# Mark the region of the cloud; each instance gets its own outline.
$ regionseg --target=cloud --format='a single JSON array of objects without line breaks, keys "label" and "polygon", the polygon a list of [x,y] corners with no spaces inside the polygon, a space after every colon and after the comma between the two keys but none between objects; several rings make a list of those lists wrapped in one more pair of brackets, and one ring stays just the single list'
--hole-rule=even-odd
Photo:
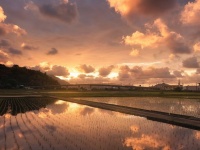
[{"label": "cloud", "polygon": [[108,0],[109,3],[111,8],[114,8],[116,12],[120,13],[122,16],[129,17],[136,15],[140,15],[151,16],[159,16],[164,13],[168,11],[173,9],[176,6],[177,2],[176,0],[170,0],[166,1],[162,0]]},{"label": "cloud", "polygon": [[86,107],[84,108],[80,111],[80,114],[84,116],[89,115],[91,115],[94,111],[95,109],[94,108]]},{"label": "cloud", "polygon": [[162,40],[163,40],[162,42],[167,46],[172,53],[177,54],[182,54],[187,53],[185,54],[191,53],[191,49],[185,40],[183,36],[173,31],[170,31],[170,30],[166,24],[160,19],[158,19],[154,21],[154,24],[158,29],[163,38]]},{"label": "cloud", "polygon": [[173,71],[173,74],[177,77],[183,77],[182,72],[183,74],[183,71],[179,71],[175,70],[177,71]]},{"label": "cloud", "polygon": [[193,50],[194,48],[194,52],[200,52],[200,42],[199,42],[195,44],[194,43]]},{"label": "cloud", "polygon": [[30,45],[25,44],[27,43],[22,43],[21,46],[22,49],[27,50],[32,50],[39,49],[37,47]]},{"label": "cloud", "polygon": [[95,71],[95,68],[89,65],[83,64],[84,65],[80,65],[78,68],[79,71],[86,73],[91,73]]},{"label": "cloud", "polygon": [[8,54],[1,50],[0,51],[0,63],[4,63],[8,61]]},{"label": "cloud", "polygon": [[4,12],[1,6],[0,7],[0,22],[3,22],[7,17],[4,13]]},{"label": "cloud", "polygon": [[193,2],[188,2],[187,6],[186,4],[184,8],[184,9],[181,13],[181,19],[180,19],[183,24],[192,25],[200,25],[200,21],[199,17],[200,11],[200,0],[196,0]]},{"label": "cloud", "polygon": [[20,50],[13,48],[9,48],[8,51],[10,54],[17,55],[22,55],[22,52]]},{"label": "cloud", "polygon": [[140,52],[138,51],[140,50],[134,49],[133,48],[130,54],[131,56],[135,57],[139,56]]},{"label": "cloud", "polygon": [[26,31],[18,26],[17,25],[9,24],[0,23],[0,35],[5,35],[6,34],[13,33],[19,36],[27,34],[26,33]]},{"label": "cloud", "polygon": [[65,77],[69,75],[70,74],[66,68],[62,66],[59,66],[55,65],[51,68],[52,69],[47,72],[47,73],[51,75],[60,76],[65,76]]},{"label": "cloud", "polygon": [[0,47],[6,47],[11,46],[10,42],[8,40],[4,39],[0,40]]},{"label": "cloud", "polygon": [[50,70],[51,69],[51,65],[47,62],[41,62],[40,64],[33,67],[30,67],[30,69],[34,70],[38,70],[44,72],[46,72]]},{"label": "cloud", "polygon": [[136,138],[134,137],[129,137],[125,139],[124,145],[128,147],[132,147],[132,149],[134,149],[141,150],[146,148],[147,149],[161,149],[165,150],[167,149],[171,149],[166,143],[166,141],[161,140],[160,136],[159,136],[155,134],[149,135],[141,134],[141,137]]},{"label": "cloud", "polygon": [[0,36],[3,35],[10,33],[13,33],[18,35],[22,35],[26,34],[26,31],[18,26],[16,25],[11,24],[7,24],[3,23],[4,21],[7,17],[4,13],[3,9],[0,5]]},{"label": "cloud", "polygon": [[173,31],[170,31],[169,27],[160,19],[156,19],[153,24],[154,25],[150,25],[158,30],[157,33],[147,26],[146,33],[144,33],[137,31],[135,32],[130,36],[123,37],[123,42],[124,40],[125,45],[129,45],[134,47],[138,47],[138,45],[141,49],[148,48],[156,48],[165,47],[174,54],[188,54],[192,52],[190,47],[186,40],[185,41],[184,37],[177,33]]},{"label": "cloud", "polygon": [[76,4],[74,3],[68,2],[65,2],[61,3],[57,5],[47,4],[40,6],[39,5],[39,10],[43,15],[53,18],[57,19],[64,22],[69,23],[73,22],[77,17],[78,14]]},{"label": "cloud", "polygon": [[58,50],[56,48],[52,48],[47,54],[48,55],[54,55],[58,54]]},{"label": "cloud", "polygon": [[159,41],[161,37],[160,37],[157,35],[153,33],[149,33],[145,34],[138,31],[134,32],[131,36],[127,36],[123,38],[124,41],[126,45],[136,46],[140,46],[142,49],[147,47],[152,46],[158,42]]},{"label": "cloud", "polygon": [[196,74],[200,74],[200,68],[197,68],[196,73]]},{"label": "cloud", "polygon": [[27,3],[24,8],[26,10],[39,11],[39,9],[37,5],[32,1],[31,1]]},{"label": "cloud", "polygon": [[105,77],[109,75],[114,67],[112,64],[111,66],[105,67],[100,68],[99,71],[99,75],[103,77]]},{"label": "cloud", "polygon": [[199,66],[200,68],[199,63],[196,57],[191,57],[189,58],[188,58],[182,62],[183,66],[183,67],[188,68],[199,68]]},{"label": "cloud", "polygon": [[175,76],[171,74],[168,67],[158,68],[151,67],[145,68],[139,66],[135,66],[131,68],[130,68],[127,66],[121,66],[119,72],[118,79],[121,81],[126,81],[124,80],[130,81],[143,80],[147,80],[153,78],[174,78]]},{"label": "cloud", "polygon": [[118,74],[118,79],[121,81],[129,79],[131,76],[130,72],[130,68],[127,66],[121,66]]},{"label": "cloud", "polygon": [[185,75],[184,78],[181,79],[182,83],[187,84],[191,84],[196,85],[196,82],[197,84],[200,80],[200,74],[198,73],[199,69],[196,70],[198,71],[193,74],[189,75]]},{"label": "cloud", "polygon": [[80,78],[80,75],[78,78],[74,78],[70,79],[70,83],[74,83],[74,84],[78,83],[83,84],[87,83],[90,84],[106,84],[113,83],[117,83],[117,80],[115,80],[103,77],[95,77],[91,75],[90,76],[86,75],[85,78],[82,74]]}]

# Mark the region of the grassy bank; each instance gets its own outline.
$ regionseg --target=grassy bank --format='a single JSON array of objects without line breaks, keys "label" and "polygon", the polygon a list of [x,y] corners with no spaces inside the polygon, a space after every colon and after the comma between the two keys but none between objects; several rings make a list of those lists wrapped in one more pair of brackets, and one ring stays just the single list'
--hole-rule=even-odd
[{"label": "grassy bank", "polygon": [[182,92],[164,91],[74,91],[56,90],[30,90],[21,89],[17,90],[0,90],[0,96],[7,95],[47,95],[51,96],[68,97],[170,97],[189,98],[200,98],[200,92]]}]

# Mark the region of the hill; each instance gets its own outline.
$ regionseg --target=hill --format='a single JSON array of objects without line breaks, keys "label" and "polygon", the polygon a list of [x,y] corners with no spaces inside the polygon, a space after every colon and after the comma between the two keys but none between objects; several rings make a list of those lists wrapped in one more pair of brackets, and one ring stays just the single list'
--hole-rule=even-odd
[{"label": "hill", "polygon": [[13,67],[7,67],[4,65],[0,64],[0,88],[17,88],[23,85],[24,86],[45,86],[60,85],[58,81],[49,76],[45,73],[41,73],[43,72],[28,69],[25,67],[20,67],[17,65],[13,65]]},{"label": "hill", "polygon": [[57,81],[60,85],[69,85],[69,83],[67,81],[59,79],[58,77],[52,75],[48,75]]}]

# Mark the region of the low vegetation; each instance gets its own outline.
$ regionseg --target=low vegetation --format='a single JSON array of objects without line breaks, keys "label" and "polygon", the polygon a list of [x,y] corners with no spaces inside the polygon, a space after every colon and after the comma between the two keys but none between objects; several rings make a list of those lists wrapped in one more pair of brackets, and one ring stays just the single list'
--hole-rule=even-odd
[{"label": "low vegetation", "polygon": [[41,73],[43,72],[28,69],[25,67],[20,67],[17,65],[13,65],[13,67],[7,67],[4,65],[0,64],[0,88],[5,88],[9,89],[14,88],[21,88],[24,86],[43,86],[60,85],[58,82],[58,81],[49,76],[45,73]]},{"label": "low vegetation", "polygon": [[0,96],[5,95],[42,95],[49,96],[68,97],[160,97],[185,98],[200,98],[200,92],[187,92],[163,91],[76,91],[58,90],[49,90],[33,89],[29,90],[25,89],[11,89],[7,90],[5,89],[1,89],[0,92]]}]

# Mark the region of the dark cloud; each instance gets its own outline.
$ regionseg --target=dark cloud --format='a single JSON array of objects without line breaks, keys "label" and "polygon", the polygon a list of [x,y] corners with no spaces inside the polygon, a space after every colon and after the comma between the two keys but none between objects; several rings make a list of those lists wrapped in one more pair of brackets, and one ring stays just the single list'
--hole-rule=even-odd
[{"label": "dark cloud", "polygon": [[13,48],[9,48],[8,51],[10,54],[17,55],[22,55],[22,52],[20,50]]},{"label": "dark cloud", "polygon": [[83,116],[92,114],[94,112],[94,108],[86,107],[80,111],[80,114],[83,115]]},{"label": "dark cloud", "polygon": [[118,77],[120,81],[127,80],[145,80],[153,78],[174,78],[175,76],[170,73],[169,68],[166,67],[162,68],[156,68],[152,67],[146,68],[145,69],[139,66],[135,66],[131,68],[130,68],[127,66],[121,66],[120,68],[119,75]]},{"label": "dark cloud", "polygon": [[170,0],[166,1],[162,0],[108,0],[109,4],[110,2],[110,7],[114,7],[115,9],[115,11],[119,12],[122,16],[129,17],[135,16],[135,14],[138,14],[150,16],[159,16],[164,13],[168,11],[174,9],[177,4],[177,0]]},{"label": "dark cloud", "polygon": [[7,34],[6,33],[5,28],[4,30],[3,26],[0,26],[0,36]]},{"label": "dark cloud", "polygon": [[174,71],[173,74],[177,77],[184,77],[182,75],[183,71]]},{"label": "dark cloud", "polygon": [[52,133],[56,131],[57,130],[56,126],[52,125],[46,124],[45,128]]},{"label": "dark cloud", "polygon": [[23,48],[25,50],[34,50],[39,48],[31,45],[28,45],[24,43],[22,43],[21,48]]},{"label": "dark cloud", "polygon": [[[170,10],[176,6],[177,2],[176,0],[166,0],[168,1],[162,0],[139,0],[137,7],[138,7],[138,12],[146,15],[152,14],[153,15],[160,15],[158,14],[163,13],[169,10]],[[134,12],[134,10],[131,11]]]},{"label": "dark cloud", "polygon": [[191,57],[189,58],[188,58],[182,62],[183,66],[183,67],[188,68],[199,68],[199,66],[200,68],[199,63],[196,57]]},{"label": "dark cloud", "polygon": [[58,52],[59,51],[55,48],[53,48],[46,54],[49,55],[56,55]]},{"label": "dark cloud", "polygon": [[82,72],[87,73],[91,73],[95,71],[95,68],[89,65],[84,64],[82,65],[81,65],[77,68]]},{"label": "dark cloud", "polygon": [[65,76],[65,77],[69,75],[70,74],[66,68],[62,66],[60,66],[54,65],[51,69],[51,70],[47,72],[48,74],[58,76]]},{"label": "dark cloud", "polygon": [[47,108],[50,109],[53,115],[64,113],[68,108],[70,106],[65,102],[61,104],[56,104],[56,103],[53,105],[48,105]]},{"label": "dark cloud", "polygon": [[7,47],[11,45],[11,44],[8,40],[4,39],[0,40],[0,47]]},{"label": "dark cloud", "polygon": [[69,3],[62,3],[57,5],[47,4],[40,6],[39,5],[39,10],[43,15],[54,18],[58,19],[67,23],[69,23],[73,22],[76,18],[78,14],[76,5],[77,4],[73,3],[67,2]]},{"label": "dark cloud", "polygon": [[78,76],[80,79],[84,79],[88,76],[85,74],[80,74]]},{"label": "dark cloud", "polygon": [[144,69],[141,67],[135,66],[137,67],[133,67],[130,71],[131,71],[131,75],[134,77],[139,78],[149,79],[150,78],[170,78],[174,77],[173,74],[172,76],[169,70],[170,69],[166,67],[162,68],[158,68],[150,67],[146,69]]},{"label": "dark cloud", "polygon": [[131,77],[130,74],[130,68],[127,66],[122,66],[121,65],[120,70],[118,74],[118,77],[120,81],[126,80],[130,78]]},{"label": "dark cloud", "polygon": [[185,42],[182,38],[178,37],[181,36],[177,34],[172,32],[173,33],[169,33],[171,34],[167,37],[166,38],[165,40],[166,44],[169,48],[172,53],[176,54],[180,53],[178,54],[188,54],[192,52],[192,50],[189,46],[189,45],[185,43]]},{"label": "dark cloud", "polygon": [[1,50],[0,51],[0,63],[4,63],[8,61],[8,54]]},{"label": "dark cloud", "polygon": [[114,67],[112,64],[111,66],[107,67],[103,67],[99,69],[99,75],[103,77],[105,77],[109,75]]}]

